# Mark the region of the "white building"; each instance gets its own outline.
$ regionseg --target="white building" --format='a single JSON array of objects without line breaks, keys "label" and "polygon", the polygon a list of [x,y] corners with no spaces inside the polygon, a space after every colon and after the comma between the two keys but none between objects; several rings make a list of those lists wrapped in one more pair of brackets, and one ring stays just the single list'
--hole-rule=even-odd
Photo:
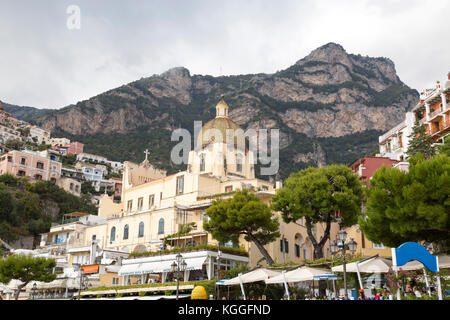
[{"label": "white building", "polygon": [[86,160],[96,161],[100,163],[107,163],[108,159],[105,157],[88,153],[79,153],[77,156],[77,161],[81,161]]},{"label": "white building", "polygon": [[405,120],[381,136],[379,136],[379,148],[380,154],[377,156],[387,157],[393,160],[403,161],[408,158],[407,152],[409,145],[410,138],[409,137],[412,133],[415,122],[415,114],[412,112],[407,112],[405,116]]},{"label": "white building", "polygon": [[15,130],[3,125],[0,125],[0,143],[4,144],[9,140],[17,140],[21,141],[22,139],[20,133]]},{"label": "white building", "polygon": [[35,139],[37,143],[40,144],[50,144],[50,132],[36,126],[31,126],[30,129],[30,136],[34,142]]},{"label": "white building", "polygon": [[50,140],[50,144],[53,146],[64,146],[70,144],[70,140],[66,138],[51,138]]},{"label": "white building", "polygon": [[109,160],[105,163],[109,164],[113,171],[114,172],[119,173],[122,169],[123,171],[124,164],[120,162],[115,161],[111,161]]}]

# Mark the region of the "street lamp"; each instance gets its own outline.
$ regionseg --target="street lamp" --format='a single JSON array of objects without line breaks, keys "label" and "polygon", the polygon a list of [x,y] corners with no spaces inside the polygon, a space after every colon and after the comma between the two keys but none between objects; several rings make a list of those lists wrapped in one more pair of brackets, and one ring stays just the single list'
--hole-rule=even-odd
[{"label": "street lamp", "polygon": [[36,281],[33,285],[31,290],[32,294],[32,300],[35,300],[36,293],[37,287]]},{"label": "street lamp", "polygon": [[[81,290],[89,288],[90,284],[89,285],[89,280],[86,275],[85,277],[84,275],[84,271],[81,265],[81,264],[77,266],[79,266],[80,278],[80,283],[78,296],[78,300],[82,299],[81,298]],[[74,265],[76,265],[75,263]]]},{"label": "street lamp", "polygon": [[353,254],[356,250],[357,246],[356,240],[355,242],[353,238],[346,242],[347,238],[347,234],[345,230],[340,230],[337,235],[337,239],[331,242],[330,246],[331,254],[335,254],[342,250],[343,262],[344,283],[345,297],[347,300],[348,298],[347,286],[346,275],[346,253],[347,247]]},{"label": "street lamp", "polygon": [[181,275],[181,273],[185,271],[187,267],[187,264],[180,253],[178,253],[175,258],[175,260],[171,265],[171,269],[173,273],[174,271],[174,276],[176,277],[177,283],[176,296],[176,300],[178,300],[179,292],[179,279]]},{"label": "street lamp", "polygon": [[[220,261],[222,254],[221,250],[220,252],[220,247],[218,247],[217,260],[217,281],[221,280],[220,279]],[[216,293],[217,299],[221,298],[220,297],[219,295],[220,291],[220,287],[216,285],[217,292]]]}]

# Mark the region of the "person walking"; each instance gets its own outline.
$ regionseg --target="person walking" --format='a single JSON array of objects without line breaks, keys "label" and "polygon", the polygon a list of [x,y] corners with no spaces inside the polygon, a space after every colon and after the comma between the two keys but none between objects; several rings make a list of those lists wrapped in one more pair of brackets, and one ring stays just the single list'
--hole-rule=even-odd
[{"label": "person walking", "polygon": [[362,289],[359,290],[359,295],[358,300],[367,300],[365,296],[364,290]]}]

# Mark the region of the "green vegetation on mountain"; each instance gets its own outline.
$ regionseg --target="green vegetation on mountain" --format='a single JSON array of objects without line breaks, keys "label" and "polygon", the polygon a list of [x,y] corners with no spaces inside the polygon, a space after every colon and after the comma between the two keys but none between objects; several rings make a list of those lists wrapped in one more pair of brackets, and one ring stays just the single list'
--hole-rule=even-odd
[{"label": "green vegetation on mountain", "polygon": [[358,157],[376,152],[378,136],[401,121],[405,111],[412,107],[418,99],[418,93],[401,82],[396,74],[394,63],[386,58],[375,58],[349,54],[339,44],[329,43],[314,50],[306,57],[286,69],[270,74],[256,74],[221,76],[191,75],[186,68],[180,67],[171,69],[161,74],[143,78],[100,94],[92,98],[34,118],[35,123],[52,131],[52,135],[62,136],[85,143],[85,151],[106,156],[109,160],[141,162],[144,157],[143,152],[146,148],[150,150],[150,160],[155,165],[171,173],[186,169],[186,165],[175,165],[170,162],[170,151],[177,141],[170,141],[172,131],[178,128],[185,128],[193,135],[194,121],[207,122],[215,117],[215,105],[223,97],[230,107],[230,117],[244,129],[278,128],[280,132],[280,170],[276,178],[286,178],[291,173],[307,167],[335,163],[349,164]]},{"label": "green vegetation on mountain", "polygon": [[84,196],[80,198],[67,192],[53,183],[48,181],[38,181],[35,183],[31,183],[25,178],[18,179],[13,176],[8,174],[0,175],[0,238],[7,242],[17,240],[18,236],[31,236],[35,237],[35,244],[39,239],[39,233],[48,232],[52,222],[59,222],[64,214],[76,211],[85,212],[92,214],[97,214],[97,209],[90,201],[89,197]]}]

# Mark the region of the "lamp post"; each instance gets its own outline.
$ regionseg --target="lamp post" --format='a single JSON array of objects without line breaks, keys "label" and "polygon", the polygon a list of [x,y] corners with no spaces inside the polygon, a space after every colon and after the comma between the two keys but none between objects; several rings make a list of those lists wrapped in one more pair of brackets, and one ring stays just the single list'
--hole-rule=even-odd
[{"label": "lamp post", "polygon": [[180,253],[179,252],[176,256],[176,260],[171,264],[171,269],[173,273],[174,271],[174,277],[175,275],[177,281],[176,296],[176,300],[178,300],[179,294],[179,278],[181,275],[181,273],[185,271],[187,266],[187,264]]},{"label": "lamp post", "polygon": [[32,294],[32,300],[35,300],[36,293],[37,287],[36,281],[33,285],[31,290]]},{"label": "lamp post", "polygon": [[352,237],[349,241],[347,238],[347,234],[345,230],[340,230],[337,235],[337,239],[331,242],[330,247],[332,255],[333,254],[335,254],[342,250],[343,262],[344,283],[345,297],[347,300],[348,298],[347,286],[346,271],[346,253],[347,247],[353,254],[356,250],[357,244]]},{"label": "lamp post", "polygon": [[[217,260],[217,281],[221,280],[220,279],[220,261],[222,253],[221,254],[220,247],[218,247]],[[220,299],[219,292],[220,292],[220,288],[221,287],[217,286],[217,299]]]},{"label": "lamp post", "polygon": [[81,298],[81,290],[83,289],[87,289],[89,286],[89,280],[86,276],[82,276],[84,275],[84,271],[81,266],[82,265],[79,265],[80,279],[80,283],[78,295],[78,300],[82,299]]}]

